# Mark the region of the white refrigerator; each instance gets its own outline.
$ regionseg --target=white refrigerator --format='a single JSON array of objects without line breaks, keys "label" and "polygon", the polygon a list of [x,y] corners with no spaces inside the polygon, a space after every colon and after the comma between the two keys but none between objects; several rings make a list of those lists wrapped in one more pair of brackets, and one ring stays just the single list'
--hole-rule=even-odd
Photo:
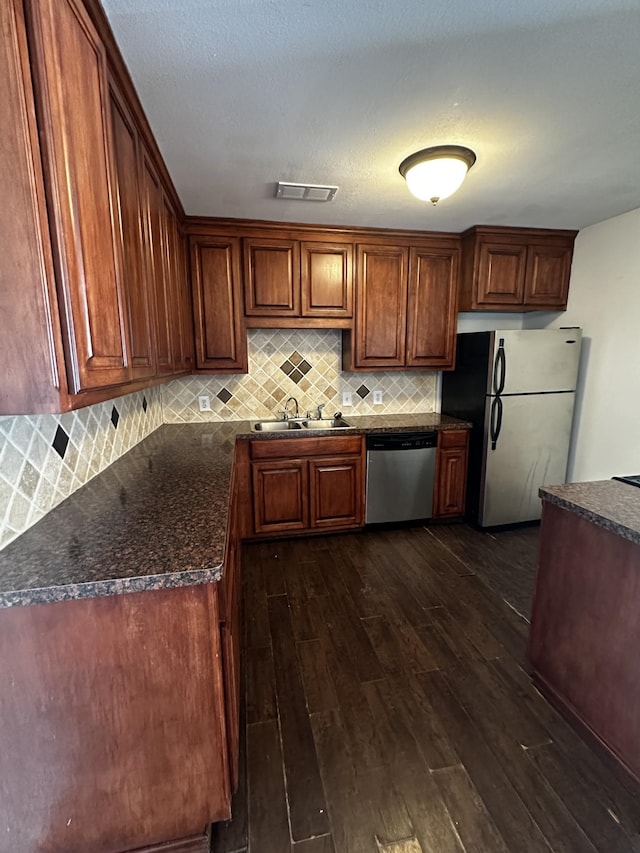
[{"label": "white refrigerator", "polygon": [[482,527],[490,527],[540,519],[541,507],[538,490],[542,484],[565,483],[581,343],[581,331],[578,327],[547,330],[510,330],[459,334],[457,340],[456,370],[442,375],[442,413],[472,421],[467,490],[467,517]]}]

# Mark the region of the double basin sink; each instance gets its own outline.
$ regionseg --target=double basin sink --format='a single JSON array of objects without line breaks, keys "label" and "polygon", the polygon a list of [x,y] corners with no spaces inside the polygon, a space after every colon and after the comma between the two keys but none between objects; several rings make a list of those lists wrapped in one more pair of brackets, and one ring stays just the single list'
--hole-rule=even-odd
[{"label": "double basin sink", "polygon": [[349,428],[351,425],[341,418],[299,419],[292,419],[283,420],[269,420],[259,421],[252,426],[253,430],[260,432],[272,432],[296,430],[300,431],[311,430],[332,430]]}]

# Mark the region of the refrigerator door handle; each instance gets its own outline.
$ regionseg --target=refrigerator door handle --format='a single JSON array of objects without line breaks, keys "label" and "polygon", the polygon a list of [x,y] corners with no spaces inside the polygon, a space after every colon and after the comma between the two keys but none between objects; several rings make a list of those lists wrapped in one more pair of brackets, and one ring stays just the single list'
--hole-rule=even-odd
[{"label": "refrigerator door handle", "polygon": [[504,340],[502,337],[499,341],[499,346],[495,357],[493,375],[494,394],[500,395],[504,389],[506,377],[506,355],[504,347]]},{"label": "refrigerator door handle", "polygon": [[496,451],[497,441],[501,430],[503,410],[503,405],[500,397],[494,397],[492,403],[491,409],[490,426],[491,449]]}]

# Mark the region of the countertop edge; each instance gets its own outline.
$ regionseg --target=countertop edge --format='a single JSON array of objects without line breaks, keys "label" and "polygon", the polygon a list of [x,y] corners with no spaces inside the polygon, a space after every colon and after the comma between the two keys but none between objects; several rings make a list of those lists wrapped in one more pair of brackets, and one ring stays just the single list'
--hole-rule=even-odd
[{"label": "countertop edge", "polygon": [[161,589],[172,589],[187,586],[195,586],[219,582],[222,577],[223,563],[209,569],[190,570],[126,578],[119,578],[100,581],[0,592],[0,608],[45,604],[74,600],[95,598],[121,594],[128,594]]},{"label": "countertop edge", "polygon": [[602,486],[608,489],[612,488],[630,490],[619,494],[630,500],[640,498],[639,490],[634,486],[611,480],[579,484],[564,484],[564,486],[550,487],[540,487],[539,496],[545,501],[585,519],[594,524],[635,544],[640,544],[640,530],[630,526],[623,521],[615,518],[612,513],[599,512],[593,508],[587,506],[577,497],[566,496],[559,494],[557,490],[575,485],[585,488]]}]

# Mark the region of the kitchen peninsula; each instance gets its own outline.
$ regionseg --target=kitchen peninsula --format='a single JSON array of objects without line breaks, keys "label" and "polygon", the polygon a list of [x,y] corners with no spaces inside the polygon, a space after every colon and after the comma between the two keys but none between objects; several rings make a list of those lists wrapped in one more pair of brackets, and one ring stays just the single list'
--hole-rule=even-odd
[{"label": "kitchen peninsula", "polygon": [[636,778],[640,778],[640,671],[638,667],[638,651],[640,647],[640,621],[637,616],[640,597],[640,488],[613,480],[543,487],[540,492],[543,502],[539,560],[528,653],[534,678],[547,697],[562,709],[564,713],[597,738]]},{"label": "kitchen peninsula", "polygon": [[[0,791],[1,853],[31,853],[43,849],[76,853],[128,850],[180,853],[203,853],[208,849],[207,824],[229,817],[230,799],[237,780],[240,582],[239,549],[251,503],[246,462],[250,443],[278,442],[283,434],[254,432],[247,421],[162,426],[0,552],[0,684],[0,753],[4,757]],[[340,434],[363,439],[367,432],[423,428],[447,432],[464,430],[468,424],[436,413],[350,418],[353,426]],[[311,444],[323,441],[324,431],[300,439]]]}]

